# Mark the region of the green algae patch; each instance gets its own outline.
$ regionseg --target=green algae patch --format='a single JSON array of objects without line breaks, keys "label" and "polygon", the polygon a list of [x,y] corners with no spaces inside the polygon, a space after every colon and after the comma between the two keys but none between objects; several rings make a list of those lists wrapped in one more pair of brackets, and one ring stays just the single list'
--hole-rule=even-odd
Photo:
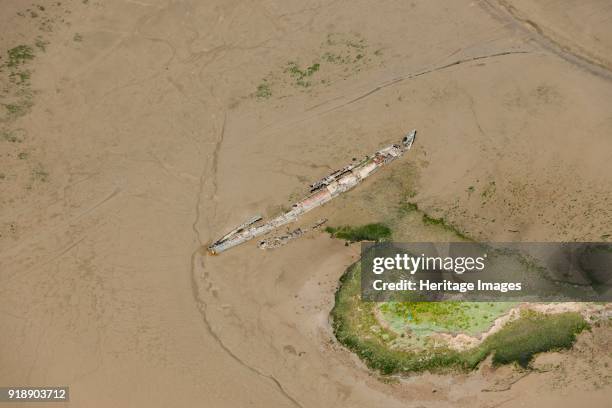
[{"label": "green algae patch", "polygon": [[495,319],[506,313],[518,304],[514,302],[475,302],[447,301],[445,302],[391,302],[383,303],[378,307],[384,320],[388,322],[391,329],[397,332],[403,331],[407,328],[424,336],[437,332],[452,333],[463,333],[471,335],[477,335],[488,330],[493,324]]},{"label": "green algae patch", "polygon": [[[331,312],[333,331],[339,342],[355,353],[371,368],[383,374],[406,374],[426,371],[439,372],[454,370],[472,370],[488,356],[492,354],[494,365],[516,363],[524,367],[528,366],[535,354],[548,351],[571,348],[578,334],[589,327],[580,314],[571,312],[547,315],[530,311],[523,312],[519,318],[509,323],[474,348],[463,351],[454,350],[436,340],[432,334],[444,328],[446,332],[467,332],[471,330],[481,330],[483,321],[487,321],[480,309],[489,310],[486,314],[502,313],[507,304],[494,307],[482,302],[477,309],[473,303],[466,306],[459,302],[419,303],[398,304],[381,304],[360,301],[360,270],[359,263],[354,263],[340,279],[340,284],[335,296],[335,305]],[[377,316],[378,312],[391,313],[394,317],[404,317],[411,312],[414,320],[403,326],[394,326],[393,322],[383,325]],[[451,323],[451,316],[460,317],[468,327],[467,329],[456,323]],[[428,330],[412,330],[420,327]]]}]

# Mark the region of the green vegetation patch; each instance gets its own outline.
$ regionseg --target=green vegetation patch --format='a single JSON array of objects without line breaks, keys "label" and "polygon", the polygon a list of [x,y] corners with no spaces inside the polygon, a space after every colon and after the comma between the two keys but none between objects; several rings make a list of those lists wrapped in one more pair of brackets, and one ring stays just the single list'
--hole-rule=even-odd
[{"label": "green vegetation patch", "polygon": [[326,227],[325,231],[335,238],[343,239],[350,242],[369,241],[381,241],[390,239],[392,234],[391,228],[381,223],[372,223],[355,227],[352,226]]},{"label": "green vegetation patch", "polygon": [[515,362],[526,368],[535,354],[546,351],[571,348],[576,339],[576,335],[589,327],[588,323],[584,320],[580,314],[571,312],[549,315],[538,313],[531,311],[525,311],[521,318],[507,324],[503,329],[489,337],[483,343],[481,349],[489,354],[493,352],[493,363],[498,364],[505,364]]},{"label": "green vegetation patch", "polygon": [[3,108],[0,112],[0,122],[9,122],[28,113],[32,105],[32,97],[33,93],[30,87],[30,82],[32,73],[27,67],[29,61],[33,60],[35,55],[33,47],[26,45],[19,45],[7,50],[7,58],[0,68],[3,75],[0,81],[8,85],[3,91],[4,95],[0,104]]},{"label": "green vegetation patch", "polygon": [[457,228],[441,217],[437,218],[431,216],[419,208],[417,204],[412,202],[406,202],[401,204],[398,210],[399,215],[403,216],[407,215],[411,213],[417,213],[421,215],[423,224],[426,225],[439,227],[444,230],[452,233],[462,240],[466,240],[471,241],[471,238],[469,237]]},{"label": "green vegetation patch", "polygon": [[0,130],[0,139],[12,143],[22,143],[23,141],[23,137],[20,137],[20,133],[16,130]]},{"label": "green vegetation patch", "polygon": [[492,198],[496,191],[496,185],[495,181],[491,181],[486,185],[481,193],[481,196],[485,202],[489,199]]},{"label": "green vegetation patch", "polygon": [[288,62],[285,72],[289,73],[291,77],[295,80],[296,85],[306,87],[310,86],[308,79],[310,77],[320,69],[320,63],[315,63],[309,66],[302,70],[297,63],[293,62]]},{"label": "green vegetation patch", "polygon": [[469,238],[464,234],[456,228],[450,224],[443,218],[438,218],[432,217],[425,213],[424,212],[423,216],[423,223],[426,225],[433,225],[438,226],[450,232],[454,233],[459,237],[463,239],[469,240]]},{"label": "green vegetation patch", "polygon": [[14,119],[23,116],[29,112],[33,104],[30,97],[28,96],[13,103],[3,104],[7,114],[8,118]]},{"label": "green vegetation patch", "polygon": [[[546,315],[530,311],[523,313],[519,319],[508,324],[475,348],[465,351],[456,351],[431,341],[422,341],[424,349],[414,350],[410,348],[400,348],[397,341],[412,334],[399,334],[395,331],[381,326],[375,315],[376,303],[362,302],[360,298],[360,271],[359,262],[349,267],[340,280],[340,285],[335,296],[335,305],[331,313],[334,333],[339,342],[354,352],[371,368],[379,371],[383,374],[408,373],[427,371],[469,370],[474,368],[489,355],[493,355],[493,364],[517,363],[526,368],[535,354],[547,351],[570,348],[574,344],[577,334],[589,327],[580,314],[571,312],[552,315]],[[431,305],[418,312],[420,324],[429,320],[440,324],[445,322],[440,313],[445,310],[456,313],[458,306]]]},{"label": "green vegetation patch", "polygon": [[49,44],[49,42],[44,40],[42,37],[38,36],[35,41],[35,46],[41,51],[46,51],[46,48]]},{"label": "green vegetation patch", "polygon": [[[0,98],[0,142],[6,151],[6,156],[15,159],[17,165],[16,172],[12,172],[8,175],[2,172],[2,181],[22,180],[29,177],[30,182],[25,184],[25,189],[30,190],[33,186],[33,181],[46,182],[49,178],[49,174],[40,164],[36,166],[32,164],[37,155],[35,151],[29,149],[25,146],[19,145],[26,141],[26,133],[24,129],[16,128],[16,121],[30,112],[33,106],[36,93],[32,88],[31,79],[33,74],[32,63],[37,53],[45,50],[48,43],[38,35],[31,45],[18,45],[6,50],[0,51],[6,56],[1,58],[0,69],[0,81],[3,85],[2,94]],[[41,12],[45,9],[37,6]]]},{"label": "green vegetation patch", "polygon": [[257,86],[257,88],[255,94],[256,97],[265,99],[270,97],[272,94],[271,87],[270,89],[270,85],[265,79],[264,82]]},{"label": "green vegetation patch", "polygon": [[16,84],[17,85],[29,85],[29,81],[31,76],[31,72],[28,70],[24,70],[20,71],[15,71],[10,73],[9,76],[9,81]]},{"label": "green vegetation patch", "polygon": [[280,98],[291,95],[291,89],[297,89],[301,92],[310,91],[317,86],[328,86],[338,79],[345,79],[357,73],[372,61],[372,55],[380,56],[380,53],[373,53],[369,51],[369,47],[366,40],[357,33],[329,33],[320,45],[320,49],[313,53],[312,59],[307,62],[292,59],[279,69],[272,70],[264,77],[263,81],[250,96],[259,99],[266,99],[273,95]]},{"label": "green vegetation patch", "polygon": [[20,65],[34,58],[34,52],[31,46],[25,45],[20,45],[7,50],[8,57],[7,66],[12,68]]},{"label": "green vegetation patch", "polygon": [[41,164],[39,164],[33,169],[32,174],[32,178],[34,181],[47,182],[49,178],[49,173],[45,170]]}]

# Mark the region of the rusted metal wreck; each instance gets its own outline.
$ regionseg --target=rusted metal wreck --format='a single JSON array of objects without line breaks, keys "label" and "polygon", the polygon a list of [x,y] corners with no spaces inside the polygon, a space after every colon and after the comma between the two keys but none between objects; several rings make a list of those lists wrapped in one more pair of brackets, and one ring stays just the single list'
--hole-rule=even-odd
[{"label": "rusted metal wreck", "polygon": [[394,144],[381,149],[371,156],[366,156],[363,160],[354,162],[330,174],[311,185],[311,194],[293,205],[291,210],[280,215],[260,225],[256,225],[262,220],[262,216],[255,216],[223,236],[208,247],[208,253],[213,254],[218,254],[228,249],[268,233],[282,226],[295,221],[303,214],[326,203],[341,194],[353,188],[366,178],[373,174],[381,167],[400,157],[411,148],[416,136],[416,130],[413,130],[403,138],[400,144]]}]

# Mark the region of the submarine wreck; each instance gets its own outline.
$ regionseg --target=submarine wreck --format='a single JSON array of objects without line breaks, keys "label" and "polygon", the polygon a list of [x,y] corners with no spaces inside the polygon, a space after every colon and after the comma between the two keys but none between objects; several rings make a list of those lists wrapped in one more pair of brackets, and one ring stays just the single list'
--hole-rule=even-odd
[{"label": "submarine wreck", "polygon": [[376,152],[371,156],[367,156],[360,161],[356,161],[332,173],[310,185],[310,195],[293,205],[292,209],[262,224],[258,225],[262,219],[261,215],[253,217],[223,236],[208,247],[209,254],[218,254],[233,247],[268,233],[282,226],[295,221],[303,214],[328,202],[339,195],[351,189],[373,174],[382,167],[400,157],[407,151],[411,149],[416,137],[416,130],[412,130],[402,140],[400,144],[392,144]]}]

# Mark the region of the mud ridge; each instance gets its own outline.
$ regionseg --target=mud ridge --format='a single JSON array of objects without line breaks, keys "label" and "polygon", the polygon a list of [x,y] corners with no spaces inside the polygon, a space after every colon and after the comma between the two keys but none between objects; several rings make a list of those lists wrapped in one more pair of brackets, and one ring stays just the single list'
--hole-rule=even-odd
[{"label": "mud ridge", "polygon": [[[210,172],[210,180],[212,184],[212,191],[210,195],[212,200],[216,194],[217,188],[217,183],[216,179],[217,173],[219,153],[224,139],[227,119],[227,115],[225,114],[220,134],[213,150],[211,167],[209,173],[205,168],[202,172],[199,179],[199,187],[196,199],[195,210],[195,216],[192,228],[198,244],[198,248],[192,253],[191,260],[191,268],[190,272],[192,295],[202,319],[208,333],[221,348],[228,355],[239,364],[258,376],[262,377],[273,382],[280,393],[294,405],[300,408],[304,408],[298,401],[289,394],[278,379],[271,374],[267,374],[247,363],[232,351],[221,339],[212,327],[207,314],[208,305],[199,293],[198,286],[198,282],[196,274],[198,270],[198,262],[203,270],[205,266],[204,259],[202,255],[203,245],[200,231],[198,227],[201,217],[201,212],[200,208],[206,177]],[[207,224],[210,225],[210,219],[213,218],[215,210],[212,215],[208,217]]]},{"label": "mud ridge", "polygon": [[404,76],[398,77],[384,83],[345,103],[332,108],[322,113],[327,113],[344,107],[361,100],[383,89],[401,82],[446,69],[456,66],[476,61],[505,56],[519,54],[528,54],[530,51],[505,51],[497,53],[479,56],[461,59],[447,64],[413,74],[409,74]]},{"label": "mud ridge", "polygon": [[196,273],[198,259],[204,268],[204,259],[201,255],[201,249],[197,249],[192,255],[191,264],[191,284],[193,296],[205,326],[208,333],[223,350],[234,360],[239,364],[258,376],[272,381],[280,393],[287,399],[296,406],[300,408],[305,408],[296,399],[291,396],[276,377],[270,374],[266,374],[257,368],[250,365],[238,356],[229,348],[225,344],[213,329],[208,319],[207,310],[208,306],[205,300],[199,295]]},{"label": "mud ridge", "polygon": [[[364,99],[381,90],[401,82],[419,77],[431,73],[448,69],[452,67],[476,61],[518,54],[528,54],[532,51],[522,51],[506,51],[490,54],[467,58],[457,60],[447,64],[430,69],[411,74],[400,76],[382,83],[381,84],[350,100],[320,112],[314,112],[312,115],[298,119],[292,122],[276,123],[271,123],[258,130],[272,132],[277,131],[281,128],[288,126],[292,126],[312,119],[337,110]],[[322,106],[339,98],[337,97],[332,99],[315,105],[305,109],[305,112],[310,112]]]},{"label": "mud ridge", "polygon": [[495,18],[512,24],[515,28],[531,35],[537,44],[568,62],[594,75],[607,80],[612,81],[612,69],[606,64],[599,61],[586,50],[582,49],[576,45],[571,46],[562,42],[547,32],[539,25],[535,22],[521,15],[517,9],[503,0],[483,0],[480,4],[483,9]]}]

